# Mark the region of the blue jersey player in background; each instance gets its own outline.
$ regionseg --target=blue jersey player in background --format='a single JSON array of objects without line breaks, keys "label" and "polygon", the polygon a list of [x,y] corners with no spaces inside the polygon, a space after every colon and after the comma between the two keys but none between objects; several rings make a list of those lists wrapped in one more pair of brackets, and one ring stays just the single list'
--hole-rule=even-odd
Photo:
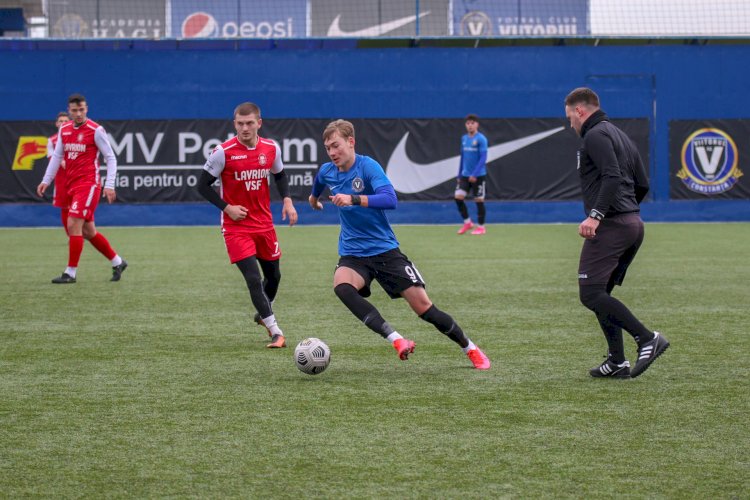
[{"label": "blue jersey player in background", "polygon": [[484,226],[486,215],[486,210],[484,202],[485,195],[486,162],[487,156],[488,142],[485,136],[478,131],[479,119],[476,114],[468,114],[465,120],[466,134],[461,137],[461,152],[459,169],[457,177],[457,184],[454,196],[457,205],[464,222],[457,234],[462,235],[474,227],[464,200],[468,194],[472,194],[477,206],[477,214],[478,225],[470,234],[475,235],[482,235],[487,232]]},{"label": "blue jersey player in background", "polygon": [[339,240],[339,261],[334,274],[334,292],[353,314],[369,328],[391,342],[401,359],[405,360],[414,352],[415,342],[404,338],[385,321],[377,309],[364,298],[370,296],[370,285],[375,279],[392,299],[403,297],[420,318],[430,323],[460,346],[478,370],[490,369],[490,360],[464,333],[451,316],[440,310],[432,303],[426,293],[423,278],[412,262],[402,253],[385,211],[396,208],[397,200],[395,190],[379,164],[372,158],[355,153],[355,135],[353,126],[349,121],[337,120],[328,125],[323,134],[324,145],[331,161],[321,166],[315,180],[309,202],[313,210],[321,210],[323,206],[319,199],[327,186],[331,191],[330,201],[339,208],[341,228]]}]

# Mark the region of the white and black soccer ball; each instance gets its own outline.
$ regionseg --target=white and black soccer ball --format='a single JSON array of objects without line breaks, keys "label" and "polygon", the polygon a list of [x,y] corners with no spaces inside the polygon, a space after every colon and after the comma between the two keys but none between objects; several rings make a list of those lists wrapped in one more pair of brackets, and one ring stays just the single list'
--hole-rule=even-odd
[{"label": "white and black soccer ball", "polygon": [[330,349],[323,341],[317,338],[308,338],[301,341],[296,347],[294,353],[295,364],[299,370],[307,374],[314,375],[321,373],[327,368],[330,362]]}]

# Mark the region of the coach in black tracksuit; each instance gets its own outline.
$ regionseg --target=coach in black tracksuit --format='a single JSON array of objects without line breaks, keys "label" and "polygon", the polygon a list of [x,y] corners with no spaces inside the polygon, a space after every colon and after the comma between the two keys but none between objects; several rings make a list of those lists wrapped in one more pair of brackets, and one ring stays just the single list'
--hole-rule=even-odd
[{"label": "coach in black tracksuit", "polygon": [[[585,240],[581,253],[579,267],[579,291],[581,303],[595,313],[608,342],[608,356],[604,362],[590,371],[593,377],[635,378],[645,371],[655,359],[667,349],[669,343],[664,336],[645,327],[624,304],[611,296],[614,285],[621,285],[628,267],[634,258],[643,240],[644,229],[639,206],[649,189],[646,171],[635,144],[625,133],[610,122],[606,114],[601,110],[598,96],[589,88],[577,88],[565,98],[566,115],[575,131],[581,136],[583,144],[578,153],[578,168],[587,218],[579,225],[578,232]],[[638,343],[638,358],[633,369],[625,358],[622,333],[623,327]]]}]

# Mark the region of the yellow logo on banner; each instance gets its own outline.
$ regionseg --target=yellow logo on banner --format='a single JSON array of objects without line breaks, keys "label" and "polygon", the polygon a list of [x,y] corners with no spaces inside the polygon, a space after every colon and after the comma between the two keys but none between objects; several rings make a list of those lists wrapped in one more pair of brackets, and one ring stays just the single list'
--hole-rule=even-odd
[{"label": "yellow logo on banner", "polygon": [[12,170],[32,170],[35,160],[46,157],[47,149],[47,142],[48,138],[43,136],[20,136],[12,166]]}]

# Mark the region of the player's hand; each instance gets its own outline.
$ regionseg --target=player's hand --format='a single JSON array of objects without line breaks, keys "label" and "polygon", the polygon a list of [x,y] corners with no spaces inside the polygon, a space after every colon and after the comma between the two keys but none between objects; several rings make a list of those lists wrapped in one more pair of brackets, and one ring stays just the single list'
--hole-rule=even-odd
[{"label": "player's hand", "polygon": [[343,194],[339,193],[334,196],[329,196],[329,198],[335,206],[340,207],[352,206],[352,196],[347,194]]},{"label": "player's hand", "polygon": [[36,192],[39,197],[43,197],[44,193],[46,190],[48,186],[46,183],[43,182],[39,184],[36,190]]},{"label": "player's hand", "polygon": [[313,210],[323,210],[323,206],[321,202],[319,201],[317,197],[310,195],[308,199],[310,205]]},{"label": "player's hand", "polygon": [[239,221],[243,220],[247,217],[248,211],[244,206],[236,205],[228,205],[224,208],[224,212],[234,221]]},{"label": "player's hand", "polygon": [[115,189],[111,188],[106,188],[106,186],[103,190],[103,197],[105,197],[110,204],[114,202],[116,200],[116,196]]},{"label": "player's hand", "polygon": [[472,184],[476,183],[477,179],[477,177],[473,176],[471,176],[468,178],[470,183]]},{"label": "player's hand", "polygon": [[291,198],[284,198],[283,202],[282,215],[282,220],[287,220],[288,216],[290,226],[295,225],[298,219],[298,215],[296,210],[292,202]]},{"label": "player's hand", "polygon": [[578,230],[578,234],[582,237],[586,239],[593,239],[596,235],[596,231],[600,223],[600,221],[591,217],[587,217],[579,226]]}]

